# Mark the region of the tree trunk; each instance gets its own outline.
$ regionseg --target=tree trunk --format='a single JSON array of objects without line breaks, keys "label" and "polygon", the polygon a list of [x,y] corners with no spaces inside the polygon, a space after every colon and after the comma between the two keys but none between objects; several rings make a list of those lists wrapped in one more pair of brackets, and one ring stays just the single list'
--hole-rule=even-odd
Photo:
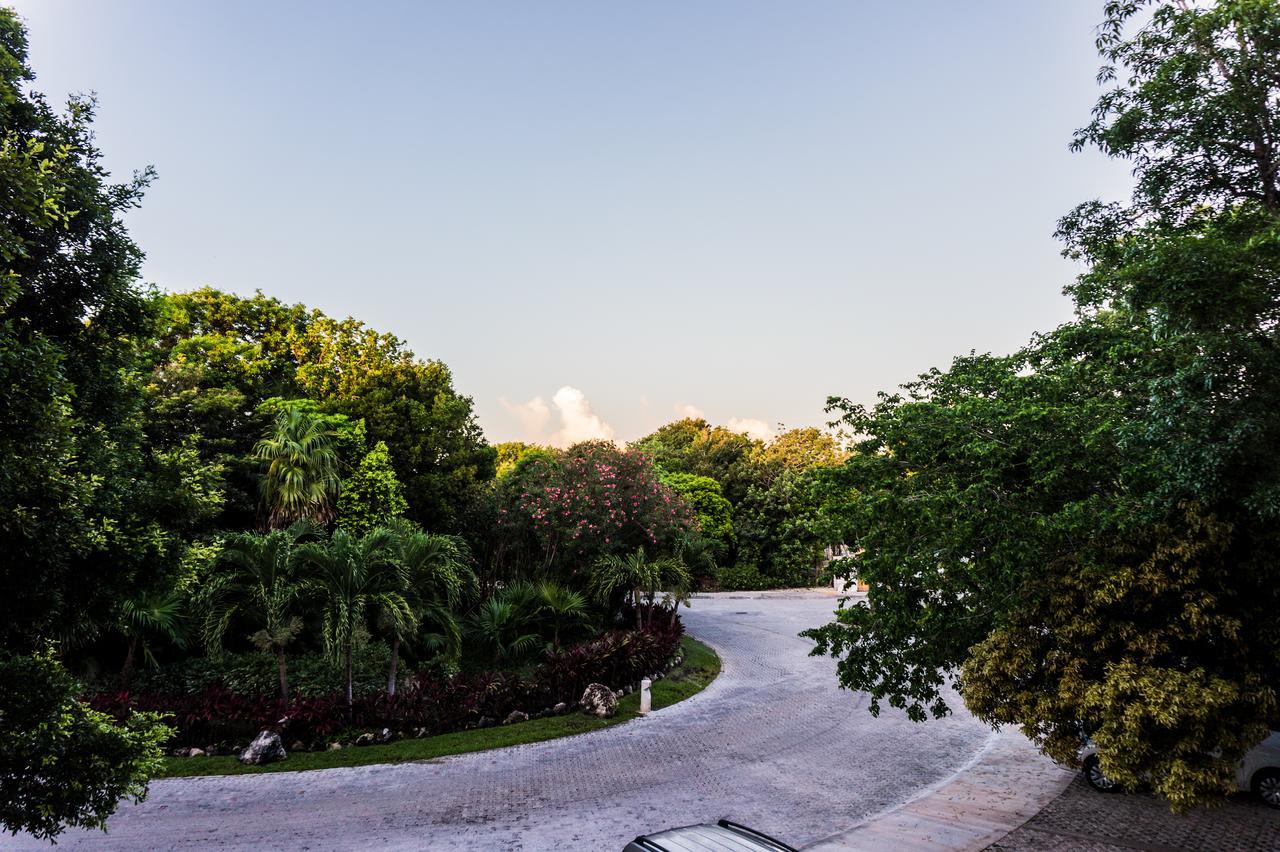
[{"label": "tree trunk", "polygon": [[395,635],[392,640],[391,649],[390,671],[388,679],[387,692],[389,696],[394,697],[396,693],[396,683],[398,663],[398,651],[400,643],[400,639],[399,635]]},{"label": "tree trunk", "polygon": [[345,647],[346,698],[347,700],[349,721],[353,713],[353,677],[352,648],[349,642]]},{"label": "tree trunk", "polygon": [[124,692],[129,692],[132,677],[136,669],[137,656],[140,643],[140,638],[136,636],[130,640],[125,660],[121,670],[120,681],[121,690]]},{"label": "tree trunk", "polygon": [[276,652],[277,656],[279,680],[280,694],[281,700],[287,705],[289,698],[286,655],[283,648],[278,648]]}]

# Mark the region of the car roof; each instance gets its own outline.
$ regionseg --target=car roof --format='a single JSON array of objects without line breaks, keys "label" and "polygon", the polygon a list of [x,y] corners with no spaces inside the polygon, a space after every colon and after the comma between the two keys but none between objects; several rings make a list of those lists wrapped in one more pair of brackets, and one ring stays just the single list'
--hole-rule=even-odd
[{"label": "car roof", "polygon": [[680,827],[638,837],[628,846],[628,850],[641,850],[657,852],[794,852],[793,848],[761,833],[722,819],[717,825],[703,824]]}]

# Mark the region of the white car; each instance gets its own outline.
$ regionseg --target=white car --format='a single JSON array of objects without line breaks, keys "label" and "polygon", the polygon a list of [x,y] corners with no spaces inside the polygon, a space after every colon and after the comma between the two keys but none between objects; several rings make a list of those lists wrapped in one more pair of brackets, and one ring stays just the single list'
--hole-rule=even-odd
[{"label": "white car", "polygon": [[[1280,732],[1271,731],[1268,737],[1246,753],[1237,770],[1236,779],[1238,788],[1243,791],[1255,793],[1267,806],[1280,809]],[[1089,743],[1080,752],[1085,780],[1095,789],[1104,792],[1116,792],[1120,790],[1118,783],[1109,778],[1102,772],[1094,744]]]}]

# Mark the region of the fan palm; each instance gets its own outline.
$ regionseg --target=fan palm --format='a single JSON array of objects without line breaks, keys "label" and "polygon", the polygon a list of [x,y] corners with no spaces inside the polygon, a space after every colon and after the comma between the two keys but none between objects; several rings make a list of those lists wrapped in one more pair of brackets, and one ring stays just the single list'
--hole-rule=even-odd
[{"label": "fan palm", "polygon": [[371,613],[375,611],[398,632],[412,629],[417,620],[403,590],[406,586],[405,570],[397,557],[396,536],[390,529],[378,528],[359,539],[340,529],[335,531],[329,541],[305,544],[300,548],[299,558],[312,574],[308,584],[320,598],[322,613],[322,636],[327,654],[344,667],[348,708],[353,706],[353,680],[352,659],[354,640]]},{"label": "fan palm", "polygon": [[630,598],[637,611],[638,627],[645,627],[642,603],[642,594],[651,606],[655,596],[664,586],[686,589],[691,585],[691,578],[687,569],[678,558],[649,559],[641,548],[625,556],[609,555],[598,561],[593,567],[590,588],[597,599],[606,604],[620,591]]},{"label": "fan palm", "polygon": [[414,635],[412,627],[429,624],[437,629],[419,636],[426,645],[456,656],[460,651],[462,638],[461,627],[455,614],[461,603],[467,587],[475,584],[475,579],[466,565],[463,549],[455,537],[430,534],[407,522],[402,521],[393,525],[397,558],[402,569],[403,587],[401,591],[414,613],[416,625],[395,617],[395,612],[383,609],[379,620],[392,637],[390,670],[388,680],[388,695],[395,695],[400,644]]},{"label": "fan palm", "polygon": [[307,583],[297,569],[297,546],[299,542],[320,537],[323,530],[309,520],[293,523],[288,529],[261,534],[248,533],[229,536],[218,562],[218,569],[196,600],[203,612],[203,639],[211,655],[220,653],[228,629],[237,618],[260,628],[249,637],[256,646],[275,655],[278,667],[280,698],[287,702],[289,698],[286,650],[301,631],[302,621],[296,612]]},{"label": "fan palm", "polygon": [[266,468],[262,482],[263,505],[268,528],[279,528],[306,517],[325,525],[335,517],[334,503],[339,486],[336,451],[333,445],[334,433],[321,418],[296,408],[288,408],[281,411],[272,428],[255,446],[254,455]]},{"label": "fan palm", "polygon": [[536,586],[538,601],[537,615],[539,620],[551,630],[551,646],[559,649],[562,636],[587,627],[590,621],[590,613],[587,600],[581,593],[567,588],[551,580],[544,580]]},{"label": "fan palm", "polygon": [[184,648],[186,632],[181,593],[174,591],[148,593],[125,601],[121,605],[120,629],[128,641],[127,650],[120,677],[121,690],[128,691],[140,656],[151,666],[157,665],[149,639],[159,638]]},{"label": "fan palm", "polygon": [[468,636],[489,661],[500,666],[518,666],[540,647],[541,639],[534,626],[536,591],[529,583],[520,582],[506,588],[480,605],[468,621]]}]

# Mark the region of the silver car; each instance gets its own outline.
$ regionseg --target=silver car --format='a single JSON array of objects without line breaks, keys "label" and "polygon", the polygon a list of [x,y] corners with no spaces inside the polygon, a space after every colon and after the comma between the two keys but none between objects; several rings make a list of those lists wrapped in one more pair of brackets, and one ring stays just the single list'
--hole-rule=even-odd
[{"label": "silver car", "polygon": [[739,824],[722,819],[716,825],[706,824],[679,827],[637,837],[624,848],[623,852],[798,852],[794,848],[764,834]]},{"label": "silver car", "polygon": [[[1255,793],[1265,805],[1280,809],[1280,732],[1272,731],[1268,737],[1247,752],[1237,769],[1236,779],[1238,790]],[[1095,746],[1091,742],[1080,752],[1085,779],[1094,789],[1104,792],[1116,792],[1120,790],[1118,783],[1106,776],[1101,769]]]}]

